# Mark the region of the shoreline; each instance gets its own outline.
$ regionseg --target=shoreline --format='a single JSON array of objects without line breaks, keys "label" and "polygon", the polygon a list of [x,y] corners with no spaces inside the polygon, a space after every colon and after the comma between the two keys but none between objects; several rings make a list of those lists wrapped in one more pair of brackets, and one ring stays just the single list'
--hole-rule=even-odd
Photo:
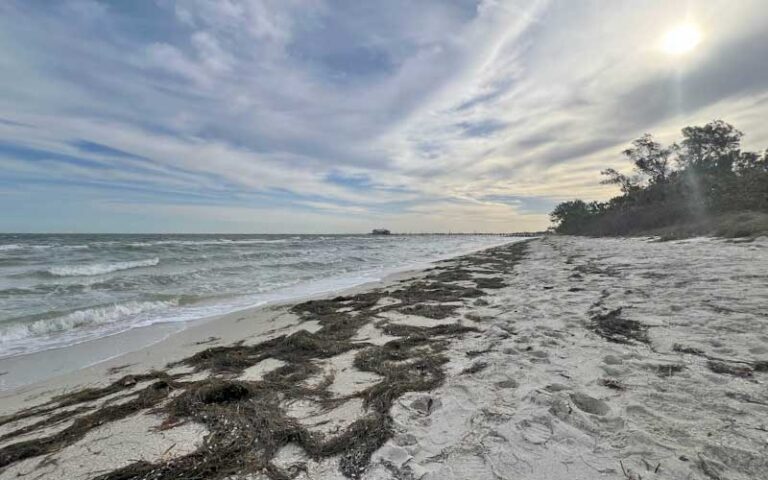
[{"label": "shoreline", "polygon": [[[465,303],[485,295],[479,288],[455,284],[469,282],[468,271],[458,266],[464,262],[512,268],[529,241],[512,242],[439,261],[426,270],[404,272],[377,283],[335,295],[241,312],[196,325],[150,347],[4,395],[0,429],[0,478],[40,469],[39,455],[60,455],[66,478],[91,478],[94,472],[114,471],[103,478],[141,477],[156,468],[135,460],[155,457],[161,444],[164,456],[172,449],[178,462],[171,477],[185,478],[214,461],[216,470],[236,468],[255,434],[262,442],[283,444],[287,439],[275,431],[284,428],[307,440],[305,446],[335,457],[333,470],[355,477],[367,464],[375,450],[394,434],[386,425],[392,402],[405,392],[434,389],[444,381],[443,364],[449,360],[443,355],[452,340],[478,329],[452,317]],[[110,453],[93,457],[84,465],[77,457],[93,448],[87,439],[106,429],[114,439]],[[282,472],[270,462],[277,452],[269,448],[243,470],[282,479]],[[227,435],[232,421],[252,423],[254,419],[283,425],[268,428],[248,427],[237,431],[244,436],[235,442],[218,443],[219,435]],[[504,285],[500,277],[483,274],[473,281],[491,290]],[[332,418],[314,422],[340,403],[347,406]],[[244,394],[262,406],[251,411],[252,403],[239,404]],[[130,457],[125,457],[125,442],[137,444]],[[159,410],[167,410],[167,418],[157,425]],[[344,428],[343,445],[333,435]],[[368,372],[356,369],[358,362],[366,362]],[[208,408],[218,405],[213,423]],[[296,416],[312,419],[313,425],[305,425]],[[241,407],[247,408],[252,416],[241,418]],[[398,352],[392,360],[386,360],[394,347]],[[361,360],[364,351],[371,360]]]},{"label": "shoreline", "polygon": [[768,238],[740,244],[716,239],[662,242],[645,239],[592,239],[576,237],[548,237],[489,249],[443,261],[417,274],[346,294],[268,308],[217,322],[219,338],[211,338],[210,322],[170,338],[163,349],[151,348],[107,365],[94,366],[78,379],[86,390],[55,382],[2,399],[4,417],[0,416],[0,479],[30,475],[42,479],[105,480],[136,478],[295,479],[487,479],[501,475],[527,480],[614,477],[659,479],[764,478],[768,472],[765,451],[766,382],[768,378],[768,324],[763,297]]},{"label": "shoreline", "polygon": [[[0,400],[16,391],[60,376],[76,374],[78,371],[108,363],[135,352],[158,346],[173,336],[206,323],[224,320],[230,316],[251,315],[258,310],[275,306],[284,306],[310,299],[333,295],[342,295],[384,285],[396,281],[404,275],[415,274],[428,268],[434,263],[504,245],[527,240],[523,238],[504,237],[499,243],[463,250],[450,255],[385,270],[380,278],[370,279],[372,271],[360,272],[358,278],[366,280],[346,286],[325,288],[316,283],[303,284],[272,292],[278,299],[266,300],[261,303],[221,313],[183,321],[162,321],[134,327],[111,334],[63,346],[7,357],[0,358]],[[31,372],[35,372],[32,380],[24,380],[20,377],[29,378]]]},{"label": "shoreline", "polygon": [[[73,353],[77,355],[88,354],[97,344],[105,344],[98,351],[112,348],[116,342],[123,342],[128,337],[135,348],[72,370],[6,389],[0,389],[0,400],[23,394],[27,395],[41,389],[50,389],[51,385],[81,387],[101,382],[105,371],[127,364],[145,369],[163,368],[166,355],[157,356],[157,352],[165,350],[178,352],[214,337],[225,338],[227,332],[235,330],[235,323],[241,322],[244,317],[257,322],[271,320],[269,312],[277,309],[286,308],[300,302],[340,295],[349,295],[396,282],[409,276],[416,276],[424,270],[415,269],[389,274],[380,280],[370,281],[350,287],[317,293],[236,310],[228,313],[182,322],[158,323],[64,347],[0,359],[0,371],[8,371],[10,367],[19,369],[32,358],[36,364],[50,363],[54,359],[65,359]],[[83,378],[89,379],[84,383],[73,385],[73,380]],[[148,334],[149,343],[142,346],[143,334]],[[158,339],[158,331],[168,331]],[[259,335],[254,332],[246,332],[246,336]]]},{"label": "shoreline", "polygon": [[[189,334],[194,336],[196,329],[202,328],[213,337],[219,322],[229,323],[232,317],[253,316],[259,317],[262,309],[285,307],[303,301],[330,296],[352,294],[396,282],[408,276],[416,276],[436,263],[497,247],[529,240],[525,238],[510,239],[506,237],[501,243],[469,249],[447,256],[385,271],[381,278],[335,289],[292,295],[285,298],[231,311],[226,313],[180,322],[158,322],[109,335],[62,347],[9,357],[0,358],[0,372],[5,372],[0,378],[0,399],[13,395],[17,392],[34,389],[36,385],[62,377],[76,377],[79,371],[121,363],[120,359],[148,349],[162,348],[164,342],[171,341],[174,336],[181,335],[188,330],[194,330]],[[30,371],[42,373],[33,380],[6,387],[16,377],[29,375]],[[63,366],[57,371],[49,372],[50,365]],[[213,322],[210,331],[202,326]],[[109,354],[117,348],[122,349],[118,354]]]}]

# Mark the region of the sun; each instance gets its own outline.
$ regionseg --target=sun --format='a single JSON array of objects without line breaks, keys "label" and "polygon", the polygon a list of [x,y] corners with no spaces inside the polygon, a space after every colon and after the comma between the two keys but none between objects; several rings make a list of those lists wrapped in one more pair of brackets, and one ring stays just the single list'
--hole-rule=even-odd
[{"label": "sun", "polygon": [[668,54],[673,55],[679,55],[687,53],[691,51],[701,42],[702,36],[701,32],[694,24],[681,24],[668,31],[663,37],[661,45],[663,51]]}]

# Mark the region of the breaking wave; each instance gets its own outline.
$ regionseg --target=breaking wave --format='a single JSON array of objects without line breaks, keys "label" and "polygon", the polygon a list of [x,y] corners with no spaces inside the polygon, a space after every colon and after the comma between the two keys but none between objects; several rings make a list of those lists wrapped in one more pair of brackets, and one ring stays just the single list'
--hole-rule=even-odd
[{"label": "breaking wave", "polygon": [[89,276],[100,275],[123,270],[138,268],[155,266],[159,264],[160,259],[156,257],[150,259],[120,262],[83,265],[69,265],[52,267],[46,271],[51,275],[56,276]]},{"label": "breaking wave", "polygon": [[7,244],[6,244],[2,244],[0,247],[0,252],[5,251],[28,250],[45,250],[57,248],[65,250],[77,250],[88,249],[90,245],[58,245],[54,244],[40,245]]},{"label": "breaking wave", "polygon": [[207,318],[271,301],[281,301],[345,288],[381,278],[388,272],[412,267],[441,257],[500,242],[498,238],[458,236],[383,238],[361,235],[256,236],[118,235],[0,235],[0,358],[62,347],[157,323],[170,323]]},{"label": "breaking wave", "polygon": [[178,300],[167,300],[169,301],[131,302],[101,306],[75,311],[61,316],[37,320],[30,323],[13,325],[0,330],[0,344],[11,341],[17,341],[25,338],[43,336],[65,332],[78,329],[117,323],[129,318],[139,315],[178,306]]},{"label": "breaking wave", "polygon": [[255,239],[241,240],[221,239],[219,240],[210,240],[206,241],[194,240],[171,240],[155,241],[133,242],[126,245],[130,247],[144,247],[167,246],[218,246],[245,245],[268,244],[275,244],[288,243],[290,239]]}]

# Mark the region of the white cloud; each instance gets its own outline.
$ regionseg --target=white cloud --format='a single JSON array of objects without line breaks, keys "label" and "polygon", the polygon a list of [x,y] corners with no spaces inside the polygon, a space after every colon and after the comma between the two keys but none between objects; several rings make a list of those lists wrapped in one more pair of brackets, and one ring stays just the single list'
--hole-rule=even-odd
[{"label": "white cloud", "polygon": [[[63,165],[55,160],[33,163],[20,158],[4,160],[9,172],[32,177],[150,185],[159,192],[195,192],[224,196],[234,203],[272,195],[282,209],[315,209],[308,221],[324,221],[334,216],[390,215],[386,220],[413,229],[423,225],[442,230],[458,225],[505,229],[518,223],[541,228],[548,222],[544,214],[524,214],[518,207],[482,200],[490,196],[605,199],[612,190],[598,183],[601,168],[623,166],[617,152],[634,137],[651,130],[670,140],[680,126],[722,117],[747,131],[751,148],[761,148],[768,140],[765,122],[767,85],[760,69],[749,79],[723,65],[761,65],[766,48],[758,48],[768,18],[760,2],[711,0],[689,4],[652,1],[640,10],[634,2],[614,2],[608,5],[519,0],[390,2],[275,1],[158,0],[157,4],[106,4],[93,1],[70,1],[54,12],[20,1],[5,3],[0,27],[0,65],[7,74],[0,81],[0,119],[0,141],[92,160],[101,166]],[[699,52],[674,60],[659,53],[656,42],[666,29],[683,20],[695,20],[705,34]],[[78,151],[73,141],[93,141],[149,160],[131,160]],[[332,173],[369,179],[373,189],[328,180]],[[744,44],[752,45],[741,56],[730,54]],[[131,169],[138,166],[155,173],[150,177]],[[21,26],[36,24],[35,34]]]}]

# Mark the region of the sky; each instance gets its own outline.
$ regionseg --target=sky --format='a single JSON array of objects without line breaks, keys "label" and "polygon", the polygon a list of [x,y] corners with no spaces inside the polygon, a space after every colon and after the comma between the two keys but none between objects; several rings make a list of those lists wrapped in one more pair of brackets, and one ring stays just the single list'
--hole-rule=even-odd
[{"label": "sky", "polygon": [[[164,0],[108,1],[86,0],[4,0],[0,5],[0,232],[121,232],[348,233],[383,227],[400,232],[500,232],[546,229],[549,212],[556,203],[570,199],[605,200],[617,192],[599,181],[602,168],[628,169],[620,153],[632,140],[649,131],[665,142],[677,139],[681,127],[723,118],[745,132],[744,146],[761,151],[768,144],[768,13],[763,0],[632,1],[458,0]],[[664,35],[681,24],[695,25],[702,37],[689,53],[672,55],[662,49]]]}]

